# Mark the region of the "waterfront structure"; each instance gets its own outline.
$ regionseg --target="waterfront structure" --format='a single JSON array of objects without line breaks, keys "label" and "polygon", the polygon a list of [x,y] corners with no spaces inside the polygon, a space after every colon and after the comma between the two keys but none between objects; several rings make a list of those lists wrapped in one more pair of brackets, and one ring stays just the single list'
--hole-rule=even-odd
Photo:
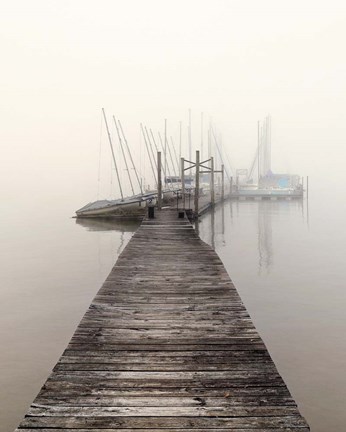
[{"label": "waterfront structure", "polygon": [[175,210],[156,211],[154,218],[144,220],[126,247],[83,318],[66,349],[18,428],[16,432],[33,431],[118,431],[190,432],[202,430],[206,432],[245,431],[278,432],[306,432],[310,429],[299,411],[256,329],[220,259],[213,249],[200,239],[190,223]]}]

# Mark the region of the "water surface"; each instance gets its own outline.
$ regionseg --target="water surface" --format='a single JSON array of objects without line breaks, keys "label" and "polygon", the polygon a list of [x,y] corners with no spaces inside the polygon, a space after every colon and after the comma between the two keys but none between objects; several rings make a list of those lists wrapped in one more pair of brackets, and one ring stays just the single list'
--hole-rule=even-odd
[{"label": "water surface", "polygon": [[1,267],[2,281],[0,293],[0,372],[0,432],[12,432],[19,423],[65,348],[86,310],[113,266],[118,256],[138,226],[138,222],[129,222],[120,225],[114,222],[72,219],[67,212],[55,209],[43,213],[26,211],[26,216],[13,214],[1,228]]},{"label": "water surface", "polygon": [[[223,261],[274,361],[314,432],[338,432],[345,429],[346,419],[344,404],[346,397],[346,324],[345,315],[346,305],[345,272],[346,232],[344,228],[345,205],[320,194],[310,198],[309,206],[299,201],[255,202],[228,202],[200,220],[199,229],[202,239],[213,245]],[[25,212],[10,210],[4,213],[0,234],[2,243],[1,260],[2,283],[0,293],[0,371],[0,432],[10,432],[17,426],[68,343],[77,325],[137,226],[136,223],[119,224],[102,221],[75,220],[70,217],[72,212],[63,200],[56,200],[54,206],[48,204],[43,208],[26,203]]]},{"label": "water surface", "polygon": [[258,330],[301,411],[308,421],[313,432],[337,432],[345,429],[346,415],[344,408],[346,397],[346,319],[345,261],[346,236],[343,226],[343,206],[339,202],[330,203],[322,194],[314,199],[310,199],[309,203],[300,201],[229,202],[222,208],[216,209],[215,213],[204,216],[199,225],[200,236],[215,248],[224,263]]}]

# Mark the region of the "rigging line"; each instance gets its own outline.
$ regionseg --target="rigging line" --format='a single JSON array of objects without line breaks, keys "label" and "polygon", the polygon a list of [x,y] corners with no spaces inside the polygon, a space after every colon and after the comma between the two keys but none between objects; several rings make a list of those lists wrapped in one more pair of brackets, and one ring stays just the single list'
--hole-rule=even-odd
[{"label": "rigging line", "polygon": [[166,138],[166,142],[170,158],[173,170],[174,176],[176,176],[176,171],[172,156],[172,155],[169,143],[167,137]]},{"label": "rigging line", "polygon": [[[150,129],[150,133],[155,146],[157,152],[159,152],[159,150],[155,139],[153,134],[152,129]],[[163,167],[161,167],[164,174],[164,177],[166,177],[166,171],[163,163],[162,166]]]},{"label": "rigging line", "polygon": [[255,168],[256,161],[257,161],[258,150],[256,147],[255,155],[253,159],[252,164],[249,171],[247,178],[249,180],[253,180],[253,176]]},{"label": "rigging line", "polygon": [[110,199],[114,198],[113,193],[113,168],[112,161],[110,161],[110,183],[109,187],[110,189],[109,196],[112,198]]},{"label": "rigging line", "polygon": [[156,170],[157,173],[158,167],[157,162],[157,158],[155,156],[153,148],[148,131],[146,126],[144,126],[144,127],[148,141],[152,156]]},{"label": "rigging line", "polygon": [[156,178],[154,166],[151,158],[148,144],[146,138],[144,130],[142,123],[140,124],[142,132],[142,133],[144,140],[147,151],[147,152],[149,159],[153,174],[154,180],[157,187],[157,178]]},{"label": "rigging line", "polygon": [[[230,171],[230,175],[233,171],[234,173],[234,170],[231,163],[227,152],[222,142],[222,140],[220,144],[222,154],[225,156],[229,166]],[[225,167],[226,173],[229,180],[230,180],[230,176],[227,170],[225,165]]]},{"label": "rigging line", "polygon": [[178,174],[179,172],[179,164],[176,151],[175,148],[172,136],[170,137],[173,150],[177,166]]},{"label": "rigging line", "polygon": [[118,182],[122,200],[123,200],[123,194],[120,180],[117,166],[112,143],[111,136],[109,130],[107,121],[104,108],[102,108],[102,110],[106,126],[108,136],[112,154],[114,164],[117,176]]},{"label": "rigging line", "polygon": [[[141,129],[139,126],[138,133],[138,137],[140,145],[140,150],[139,171],[141,187],[141,191],[142,190],[143,182],[143,178],[144,180],[144,189],[145,187],[145,153],[142,136]],[[144,176],[143,174],[144,172]]]},{"label": "rigging line", "polygon": [[113,114],[113,118],[117,133],[121,149],[125,164],[128,175],[129,180],[133,196],[135,194],[131,178],[130,173],[127,162],[124,150],[122,141],[117,123],[114,115]]},{"label": "rigging line", "polygon": [[[224,148],[222,148],[223,152],[226,157],[226,159],[228,163],[230,171],[230,174],[234,173],[235,170],[234,169],[232,166],[232,165],[227,152]],[[229,179],[229,176],[228,177]]]},{"label": "rigging line", "polygon": [[[166,176],[166,172],[168,172],[168,176],[171,177],[171,172],[169,166],[170,165],[166,163],[166,168],[164,174],[165,172],[165,176]],[[158,134],[162,150],[163,154],[164,152],[163,140],[162,140],[160,132],[158,132]],[[166,180],[165,182],[165,187],[166,185]]]},{"label": "rigging line", "polygon": [[257,131],[257,141],[258,139],[257,147],[255,153],[255,155],[251,166],[250,171],[248,175],[248,178],[250,181],[251,177],[255,171],[255,165],[257,161],[257,168],[258,174],[260,171],[260,154],[263,149],[263,143],[260,139],[260,122],[258,122]]},{"label": "rigging line", "polygon": [[[213,135],[216,146],[218,152],[222,163],[224,163],[222,155],[220,150],[219,147],[215,134],[213,126],[211,126],[211,130]],[[226,172],[228,179],[230,178],[228,173],[226,169]]]},{"label": "rigging line", "polygon": [[182,121],[180,121],[179,124],[179,166],[180,168],[181,155],[182,139]]},{"label": "rigging line", "polygon": [[[138,175],[137,170],[134,163],[127,140],[124,133],[120,120],[118,120],[118,123],[127,149],[128,153],[130,157],[131,162],[133,169],[135,172],[136,177],[142,196],[143,194],[142,186],[141,184]],[[140,156],[141,158],[141,153]]]}]

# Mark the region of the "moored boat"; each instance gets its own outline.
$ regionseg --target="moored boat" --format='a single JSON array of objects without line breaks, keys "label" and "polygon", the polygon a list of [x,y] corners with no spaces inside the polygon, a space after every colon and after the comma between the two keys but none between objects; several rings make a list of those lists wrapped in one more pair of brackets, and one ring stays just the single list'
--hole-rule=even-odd
[{"label": "moored boat", "polygon": [[76,216],[79,217],[140,217],[144,215],[147,206],[151,204],[155,204],[157,196],[157,192],[150,192],[142,195],[138,195],[122,199],[112,200],[99,200],[88,204],[76,211]]}]

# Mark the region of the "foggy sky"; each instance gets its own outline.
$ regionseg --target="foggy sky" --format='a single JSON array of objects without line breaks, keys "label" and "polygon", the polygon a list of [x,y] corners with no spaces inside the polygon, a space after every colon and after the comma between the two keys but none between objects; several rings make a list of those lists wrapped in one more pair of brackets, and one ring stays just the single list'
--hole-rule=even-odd
[{"label": "foggy sky", "polygon": [[[71,196],[71,210],[96,199],[100,140],[101,107],[105,108],[110,119],[112,114],[121,120],[137,161],[148,174],[148,167],[139,158],[144,152],[139,133],[139,123],[143,122],[155,130],[163,132],[164,118],[168,118],[168,133],[178,140],[178,122],[183,122],[185,144],[189,107],[192,111],[192,131],[193,149],[200,146],[200,116],[203,111],[206,124],[212,116],[234,166],[240,168],[249,168],[257,143],[257,121],[271,113],[273,128],[273,170],[311,176],[316,183],[332,172],[331,181],[336,184],[342,181],[346,137],[345,114],[345,76],[346,4],[342,1],[251,1],[215,0],[211,1],[117,0],[58,0],[0,1],[1,102],[0,107],[1,177],[1,196],[10,203],[21,197],[40,200],[43,195],[55,198]],[[111,161],[103,127],[102,155]]]}]

